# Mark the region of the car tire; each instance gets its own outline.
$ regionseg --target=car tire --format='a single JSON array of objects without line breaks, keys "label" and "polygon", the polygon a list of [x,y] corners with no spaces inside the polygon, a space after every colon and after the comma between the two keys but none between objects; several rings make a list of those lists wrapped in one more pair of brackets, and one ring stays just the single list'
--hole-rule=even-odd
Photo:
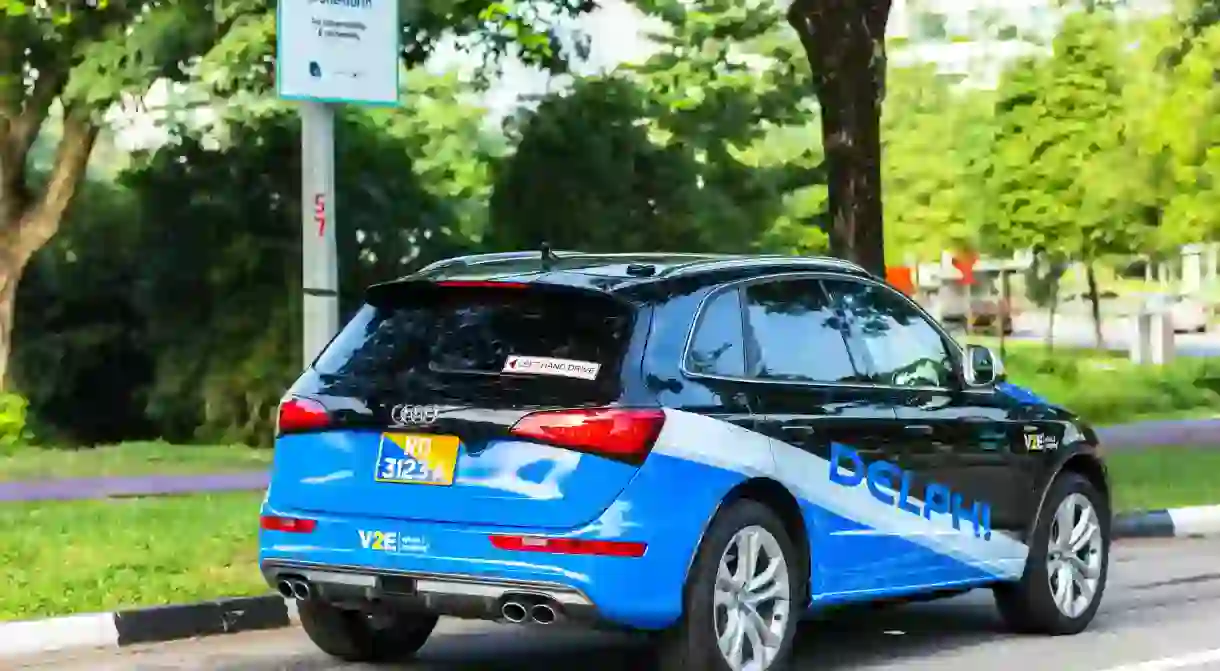
[{"label": "car tire", "polygon": [[[732,668],[721,650],[718,639],[732,628],[733,614],[747,612],[748,604],[764,592],[774,592],[776,599],[757,602],[753,613],[760,617],[749,621],[770,624],[770,664],[761,668],[774,671],[790,667],[795,630],[803,610],[808,564],[802,551],[797,550],[778,515],[764,504],[751,500],[740,500],[722,509],[707,529],[689,573],[683,596],[683,615],[678,624],[660,635],[658,645],[659,671],[693,670],[726,671]],[[779,560],[770,582],[763,582],[751,592],[749,577],[745,578],[745,589],[740,584],[745,573],[737,573],[744,566],[738,560],[742,547],[758,547],[755,578],[772,570],[772,562]],[[761,629],[753,628],[754,636],[738,632],[748,643],[742,646],[743,658],[754,654],[753,639],[762,640]],[[720,590],[717,578],[722,562],[732,577]]]},{"label": "car tire", "polygon": [[433,615],[395,613],[383,616],[371,616],[359,611],[346,610],[318,601],[298,601],[298,612],[302,628],[314,644],[328,655],[347,662],[364,663],[398,662],[411,658],[424,646],[440,618]]},{"label": "car tire", "polygon": [[[1093,619],[1104,595],[1108,575],[1111,519],[1108,501],[1086,478],[1074,473],[1061,473],[1052,484],[1030,538],[1029,553],[1021,581],[997,586],[994,590],[997,605],[1004,621],[1016,632],[1052,635],[1071,635],[1083,631]],[[1073,553],[1059,542],[1052,549],[1052,538],[1074,540],[1072,531],[1063,532],[1061,522],[1067,519],[1064,509],[1070,507],[1074,509],[1070,516],[1075,526],[1084,518],[1080,502],[1088,502],[1097,534],[1086,533],[1080,534],[1080,551]],[[1092,594],[1088,601],[1081,602],[1086,586]],[[1067,580],[1066,592],[1056,592]]]}]

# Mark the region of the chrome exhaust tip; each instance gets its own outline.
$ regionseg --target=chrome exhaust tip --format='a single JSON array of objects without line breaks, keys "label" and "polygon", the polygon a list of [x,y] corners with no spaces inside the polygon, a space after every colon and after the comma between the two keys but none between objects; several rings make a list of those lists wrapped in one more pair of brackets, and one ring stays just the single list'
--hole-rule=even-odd
[{"label": "chrome exhaust tip", "polygon": [[293,595],[298,601],[306,601],[310,599],[311,595],[310,585],[303,581],[298,580],[291,583],[291,587]]},{"label": "chrome exhaust tip", "polygon": [[533,622],[537,624],[544,625],[553,624],[557,619],[557,613],[549,604],[537,604],[532,607],[530,611],[530,615]]},{"label": "chrome exhaust tip", "polygon": [[279,580],[277,583],[277,590],[282,597],[286,599],[294,599],[295,597],[294,591],[291,583],[287,580]]},{"label": "chrome exhaust tip", "polygon": [[501,613],[505,620],[511,623],[516,624],[524,622],[527,616],[527,610],[523,604],[515,601],[507,601],[502,605]]}]

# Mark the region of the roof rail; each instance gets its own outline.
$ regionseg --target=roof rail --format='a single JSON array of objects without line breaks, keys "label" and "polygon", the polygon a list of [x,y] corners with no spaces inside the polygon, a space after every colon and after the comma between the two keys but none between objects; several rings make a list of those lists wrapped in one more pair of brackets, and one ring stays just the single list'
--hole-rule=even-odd
[{"label": "roof rail", "polygon": [[719,265],[750,264],[760,261],[771,261],[782,262],[797,266],[815,265],[824,267],[829,266],[866,273],[863,267],[853,262],[835,257],[815,256],[801,256],[771,254],[767,255],[726,255],[720,258],[698,260],[671,267],[666,274],[680,274],[708,267],[714,267]]},{"label": "roof rail", "polygon": [[[532,258],[541,258],[539,250],[531,251],[518,251],[475,254],[449,258],[436,261],[418,270],[414,274],[420,274],[454,266],[469,266],[508,260]],[[581,254],[582,252],[571,250],[552,250],[552,253],[558,255]]]}]

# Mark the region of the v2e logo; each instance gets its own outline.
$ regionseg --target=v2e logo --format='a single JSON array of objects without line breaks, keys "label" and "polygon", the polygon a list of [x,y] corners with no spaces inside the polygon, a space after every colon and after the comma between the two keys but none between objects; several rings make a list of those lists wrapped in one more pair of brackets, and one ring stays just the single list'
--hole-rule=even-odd
[{"label": "v2e logo", "polygon": [[1054,437],[1043,434],[1030,433],[1024,435],[1024,441],[1027,452],[1037,452],[1051,450],[1055,450],[1058,446],[1058,442]]},{"label": "v2e logo", "polygon": [[369,550],[391,552],[397,552],[399,544],[398,532],[369,531],[361,530],[357,533],[359,533],[361,545],[364,549]]}]

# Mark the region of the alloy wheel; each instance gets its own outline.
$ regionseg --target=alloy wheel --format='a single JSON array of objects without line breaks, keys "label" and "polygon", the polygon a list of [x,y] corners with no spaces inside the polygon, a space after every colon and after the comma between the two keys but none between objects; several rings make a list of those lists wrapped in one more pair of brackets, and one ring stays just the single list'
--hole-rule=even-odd
[{"label": "alloy wheel", "polygon": [[790,613],[790,591],[788,566],[778,541],[769,531],[760,526],[749,526],[738,531],[728,543],[718,565],[713,604],[717,640],[722,655],[732,671],[765,671],[779,654]]},{"label": "alloy wheel", "polygon": [[1073,493],[1060,503],[1051,524],[1047,561],[1049,585],[1054,603],[1061,613],[1070,618],[1077,618],[1089,608],[1095,597],[1102,571],[1104,548],[1101,524],[1095,509],[1089,499],[1082,494]]}]

